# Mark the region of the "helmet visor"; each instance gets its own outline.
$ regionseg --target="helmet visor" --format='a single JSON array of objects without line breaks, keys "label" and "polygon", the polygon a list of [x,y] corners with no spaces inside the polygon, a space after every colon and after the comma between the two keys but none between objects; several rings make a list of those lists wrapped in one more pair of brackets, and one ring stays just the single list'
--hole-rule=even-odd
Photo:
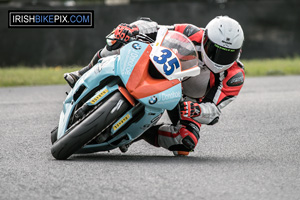
[{"label": "helmet visor", "polygon": [[207,55],[210,59],[212,61],[217,64],[222,65],[227,65],[232,63],[238,58],[240,51],[240,49],[232,49],[221,46],[211,41],[207,35],[207,31],[205,31],[203,44],[204,46],[204,50]]}]

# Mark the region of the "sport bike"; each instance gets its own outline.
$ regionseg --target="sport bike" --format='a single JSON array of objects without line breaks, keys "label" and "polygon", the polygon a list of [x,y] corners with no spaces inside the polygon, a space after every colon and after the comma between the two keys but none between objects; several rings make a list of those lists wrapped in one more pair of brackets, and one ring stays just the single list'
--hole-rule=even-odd
[{"label": "sport bike", "polygon": [[198,54],[194,45],[186,36],[178,32],[172,31],[162,27],[159,30],[155,41],[147,42],[138,37],[121,48],[120,54],[99,59],[98,63],[78,80],[73,88],[69,93],[63,103],[63,107],[60,117],[58,126],[51,133],[51,140],[53,145],[51,151],[53,157],[59,160],[67,159],[73,154],[92,153],[102,151],[108,151],[131,143],[157,122],[160,118],[165,110],[174,110],[182,98],[182,81],[190,77],[200,74],[200,69],[198,66]]}]

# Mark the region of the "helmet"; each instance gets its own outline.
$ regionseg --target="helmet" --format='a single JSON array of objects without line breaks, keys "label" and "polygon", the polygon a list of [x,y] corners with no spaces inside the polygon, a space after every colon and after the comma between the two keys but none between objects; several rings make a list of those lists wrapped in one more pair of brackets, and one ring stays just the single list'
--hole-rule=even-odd
[{"label": "helmet", "polygon": [[206,27],[202,38],[201,47],[202,60],[211,71],[215,73],[219,73],[224,71],[231,67],[234,62],[238,59],[240,55],[240,51],[244,40],[244,34],[242,29],[238,22],[231,18],[227,16],[218,16],[209,22]]}]

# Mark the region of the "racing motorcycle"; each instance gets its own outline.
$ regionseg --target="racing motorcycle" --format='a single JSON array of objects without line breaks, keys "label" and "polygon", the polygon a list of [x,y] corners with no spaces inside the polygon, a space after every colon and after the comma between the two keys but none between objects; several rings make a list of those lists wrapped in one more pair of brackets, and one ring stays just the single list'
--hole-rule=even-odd
[{"label": "racing motorcycle", "polygon": [[58,126],[51,133],[51,139],[52,145],[51,152],[54,158],[61,160],[67,159],[73,154],[91,153],[103,151],[108,151],[131,143],[157,122],[160,118],[165,110],[172,110],[177,106],[182,97],[182,87],[181,82],[186,79],[200,74],[200,69],[198,66],[198,54],[194,45],[186,36],[181,33],[169,30],[165,27],[161,27],[157,34],[156,40],[150,43],[138,38],[128,43],[121,48],[120,54],[99,59],[98,63],[78,80],[73,88],[69,93],[63,103],[63,107],[60,117]]}]

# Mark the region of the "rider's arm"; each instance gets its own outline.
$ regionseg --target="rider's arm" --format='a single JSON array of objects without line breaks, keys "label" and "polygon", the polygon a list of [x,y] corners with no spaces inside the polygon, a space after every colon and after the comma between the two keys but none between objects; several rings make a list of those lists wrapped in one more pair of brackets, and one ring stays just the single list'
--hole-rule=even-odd
[{"label": "rider's arm", "polygon": [[193,119],[200,123],[205,124],[213,124],[217,122],[221,113],[221,109],[226,106],[236,98],[240,91],[244,83],[245,75],[242,63],[239,61],[237,61],[226,71],[219,74],[215,74],[215,76],[211,76],[211,80],[210,84],[212,86],[208,93],[203,100],[199,105],[201,109],[201,114]]},{"label": "rider's arm", "polygon": [[130,24],[132,27],[132,25],[136,25],[138,27],[139,31],[140,34],[144,34],[150,37],[155,40],[158,29],[158,25],[157,22],[153,21],[149,18],[145,18],[143,17],[138,20]]},{"label": "rider's arm", "polygon": [[188,37],[194,44],[200,56],[201,45],[200,47],[201,43],[201,42],[204,30],[205,29],[203,29],[191,24],[175,24],[174,26],[174,30],[182,33]]},{"label": "rider's arm", "polygon": [[[137,27],[138,31],[138,34],[144,34],[150,37],[155,40],[158,29],[158,25],[157,22],[152,21],[150,18],[140,18],[140,19],[128,25],[127,23],[128,28],[133,27]],[[122,45],[116,45],[116,43],[108,41],[106,46],[103,49],[100,54],[101,57],[107,57],[105,56],[115,55],[120,53],[120,47],[121,49]],[[117,28],[121,26],[127,25],[125,24],[120,24]]]},{"label": "rider's arm", "polygon": [[[202,35],[201,35],[203,30],[193,25],[189,24],[177,24],[170,26],[168,26],[167,25],[168,29],[173,29],[186,35],[193,41],[197,49],[198,45],[196,44],[200,44]],[[154,40],[156,39],[157,32],[159,28],[159,26],[157,22],[153,21],[149,18],[143,18],[143,17],[138,20],[134,22],[131,23],[130,26],[137,26],[139,31],[139,34],[144,34],[148,36]],[[114,48],[112,43],[108,43],[107,44],[100,53],[101,57],[104,57],[112,55],[119,54],[120,52],[120,47]]]},{"label": "rider's arm", "polygon": [[101,51],[100,53],[101,57],[102,58],[113,55],[117,55],[120,54],[120,48],[113,50],[108,50],[108,45],[106,45]]}]

